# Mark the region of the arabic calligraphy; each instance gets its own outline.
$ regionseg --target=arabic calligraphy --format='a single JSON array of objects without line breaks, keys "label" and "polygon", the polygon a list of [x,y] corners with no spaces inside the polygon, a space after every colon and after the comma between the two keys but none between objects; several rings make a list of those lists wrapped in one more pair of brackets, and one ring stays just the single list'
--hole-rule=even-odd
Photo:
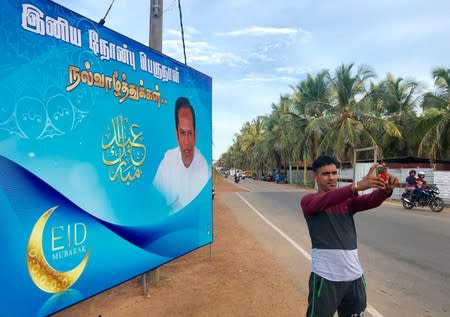
[{"label": "arabic calligraphy", "polygon": [[117,180],[129,186],[132,182],[141,177],[142,173],[141,167],[145,160],[146,156],[146,149],[144,142],[143,133],[138,125],[134,123],[130,124],[127,117],[118,116],[112,119],[111,124],[108,128],[102,139],[103,158],[103,162],[109,169],[109,179],[113,182]]}]

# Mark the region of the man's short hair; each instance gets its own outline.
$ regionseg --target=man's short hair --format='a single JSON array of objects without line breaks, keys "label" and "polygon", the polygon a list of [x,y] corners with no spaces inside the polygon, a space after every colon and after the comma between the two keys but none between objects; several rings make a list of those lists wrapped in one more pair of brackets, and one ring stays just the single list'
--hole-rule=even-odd
[{"label": "man's short hair", "polygon": [[193,108],[191,105],[189,100],[185,97],[180,97],[176,100],[175,107],[175,118],[176,128],[178,128],[179,119],[178,114],[180,109],[185,108],[189,109],[191,112],[193,120],[193,124],[194,130],[194,132],[196,128],[195,117],[195,113]]},{"label": "man's short hair", "polygon": [[326,155],[323,155],[319,156],[313,161],[312,168],[314,172],[317,172],[318,169],[324,166],[330,165],[334,164],[337,167],[339,167],[339,163],[335,156],[330,156]]}]

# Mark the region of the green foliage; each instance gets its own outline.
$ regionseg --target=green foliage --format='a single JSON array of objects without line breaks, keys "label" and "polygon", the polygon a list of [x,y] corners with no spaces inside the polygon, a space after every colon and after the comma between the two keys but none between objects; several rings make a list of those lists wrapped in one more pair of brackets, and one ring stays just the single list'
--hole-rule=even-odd
[{"label": "green foliage", "polygon": [[[450,159],[450,68],[435,67],[431,72],[435,83],[435,91],[418,93],[420,86],[416,81],[394,76],[388,73],[385,78],[378,83],[372,81],[376,76],[375,72],[366,66],[360,66],[355,70],[355,64],[341,64],[332,74],[327,70],[320,71],[315,76],[308,73],[305,78],[292,88],[292,94],[280,96],[278,103],[271,105],[272,110],[269,115],[259,116],[251,122],[246,122],[235,137],[234,144],[220,157],[218,165],[243,169],[252,169],[260,172],[284,166],[293,161],[308,161],[320,154],[333,154],[343,161],[353,160],[353,151],[360,147],[377,146],[379,155],[386,157],[415,156],[426,157],[430,159]],[[419,108],[423,113],[418,113]]]}]

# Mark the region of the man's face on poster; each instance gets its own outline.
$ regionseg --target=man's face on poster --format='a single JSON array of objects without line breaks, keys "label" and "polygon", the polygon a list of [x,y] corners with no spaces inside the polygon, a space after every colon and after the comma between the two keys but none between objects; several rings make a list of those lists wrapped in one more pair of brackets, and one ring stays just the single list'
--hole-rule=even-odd
[{"label": "man's face on poster", "polygon": [[180,149],[183,163],[185,167],[189,167],[192,162],[193,158],[196,139],[195,131],[193,123],[193,117],[191,112],[189,108],[181,108],[178,113],[178,125],[176,133],[177,133],[177,139]]}]

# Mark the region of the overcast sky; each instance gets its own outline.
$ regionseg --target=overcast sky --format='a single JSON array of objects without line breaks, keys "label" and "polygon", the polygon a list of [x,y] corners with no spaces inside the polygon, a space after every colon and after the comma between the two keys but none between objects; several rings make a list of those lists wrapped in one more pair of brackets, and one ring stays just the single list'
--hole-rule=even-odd
[{"label": "overcast sky", "polygon": [[[423,82],[426,89],[433,90],[431,72],[433,67],[450,67],[450,0],[365,0],[259,0],[181,0],[181,5],[186,46],[187,64],[211,77],[213,82],[213,160],[217,159],[232,145],[234,136],[246,121],[250,121],[258,116],[270,113],[272,103],[278,103],[280,94],[292,93],[291,86],[296,86],[309,73],[314,74],[324,69],[334,70],[341,64],[368,65],[377,73],[377,81],[385,78],[388,71],[397,77],[410,78]],[[106,26],[148,46],[150,0],[115,0],[106,20]],[[164,0],[163,17],[163,53],[184,63],[179,13],[177,0]],[[112,0],[57,0],[56,2],[93,20],[98,22],[105,14]]]}]

